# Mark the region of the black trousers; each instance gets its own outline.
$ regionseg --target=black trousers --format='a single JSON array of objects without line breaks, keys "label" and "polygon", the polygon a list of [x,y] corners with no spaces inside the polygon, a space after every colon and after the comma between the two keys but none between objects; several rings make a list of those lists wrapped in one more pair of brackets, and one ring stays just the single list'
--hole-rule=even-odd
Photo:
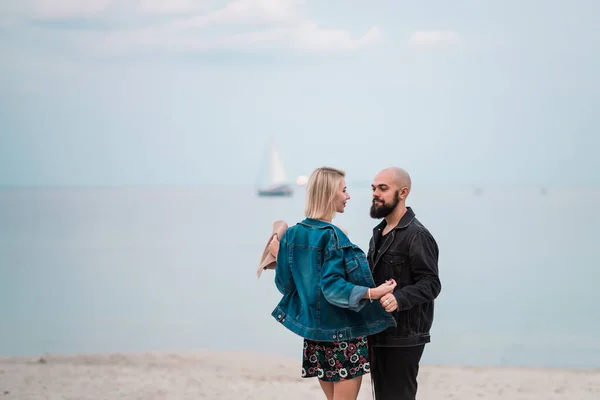
[{"label": "black trousers", "polygon": [[417,377],[419,369],[419,365],[424,349],[425,345],[421,345],[410,347],[371,347],[371,376],[374,388],[375,400],[415,400],[417,391]]}]

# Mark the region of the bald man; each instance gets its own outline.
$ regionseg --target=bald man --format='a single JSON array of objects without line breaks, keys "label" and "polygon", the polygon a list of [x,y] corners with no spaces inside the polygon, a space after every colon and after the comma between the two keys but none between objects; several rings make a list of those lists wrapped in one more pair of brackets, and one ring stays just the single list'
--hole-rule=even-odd
[{"label": "bald man", "polygon": [[434,302],[441,290],[441,283],[438,274],[438,247],[432,235],[423,224],[418,221],[413,210],[406,206],[406,200],[411,190],[411,178],[405,170],[397,167],[391,167],[383,170],[377,174],[372,183],[373,198],[370,214],[373,219],[384,219],[374,228],[367,255],[376,286],[391,278],[397,282],[396,290],[380,299],[382,306],[393,315],[398,325],[370,338],[372,378],[376,400],[415,400],[417,391],[417,377],[421,358],[426,343],[430,342],[430,330],[433,322],[434,310]]}]

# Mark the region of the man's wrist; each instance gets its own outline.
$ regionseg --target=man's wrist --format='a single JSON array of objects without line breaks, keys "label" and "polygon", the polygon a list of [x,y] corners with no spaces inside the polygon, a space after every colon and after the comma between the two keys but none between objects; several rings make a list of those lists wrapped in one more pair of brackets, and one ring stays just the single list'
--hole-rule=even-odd
[{"label": "man's wrist", "polygon": [[399,308],[400,310],[400,303],[399,294],[399,290],[397,290],[395,289],[392,293],[394,296],[396,300],[398,310]]}]

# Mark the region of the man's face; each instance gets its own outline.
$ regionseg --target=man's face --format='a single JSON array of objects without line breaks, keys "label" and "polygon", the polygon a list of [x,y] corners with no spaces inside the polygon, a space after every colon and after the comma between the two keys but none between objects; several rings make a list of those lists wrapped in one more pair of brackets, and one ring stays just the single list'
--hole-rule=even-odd
[{"label": "man's face", "polygon": [[383,172],[376,176],[372,184],[373,198],[370,210],[370,216],[375,219],[384,218],[396,209],[396,208],[405,195],[404,191],[408,188],[400,188],[395,182],[391,173]]}]

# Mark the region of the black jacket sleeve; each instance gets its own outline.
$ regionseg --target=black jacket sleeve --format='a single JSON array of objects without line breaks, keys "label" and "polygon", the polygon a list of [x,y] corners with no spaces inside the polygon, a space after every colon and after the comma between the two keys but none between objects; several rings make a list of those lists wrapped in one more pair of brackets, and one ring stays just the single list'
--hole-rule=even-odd
[{"label": "black jacket sleeve", "polygon": [[435,299],[441,291],[441,283],[438,272],[438,265],[439,249],[432,235],[428,231],[423,231],[415,234],[410,242],[408,252],[408,266],[411,270],[411,274],[413,278],[413,284],[398,288],[394,292],[398,305],[398,311],[409,309],[418,304],[429,302]]}]

